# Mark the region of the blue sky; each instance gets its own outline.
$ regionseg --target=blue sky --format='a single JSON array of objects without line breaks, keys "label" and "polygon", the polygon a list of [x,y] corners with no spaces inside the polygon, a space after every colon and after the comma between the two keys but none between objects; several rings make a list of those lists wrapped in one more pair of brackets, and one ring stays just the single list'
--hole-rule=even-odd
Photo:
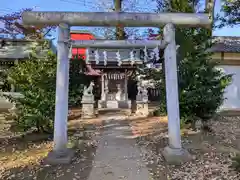
[{"label": "blue sky", "polygon": [[[35,8],[35,10],[39,11],[43,10],[44,11],[93,11],[100,10],[96,8],[96,6],[97,2],[101,2],[101,0],[1,0],[0,13],[1,15],[4,14],[13,12],[18,10],[22,8]],[[240,26],[232,28],[228,27],[227,27],[214,31],[214,35],[219,36],[240,36]],[[147,3],[147,4],[149,8],[141,4],[144,1],[142,0],[135,0],[137,3],[137,8],[141,11],[149,11],[150,8],[154,6],[154,4],[152,3]],[[217,0],[215,11],[219,13],[220,7],[220,1],[222,0]],[[111,2],[111,0],[104,0],[106,3],[106,1]],[[150,0],[144,0],[145,2],[147,1],[150,2]]]}]

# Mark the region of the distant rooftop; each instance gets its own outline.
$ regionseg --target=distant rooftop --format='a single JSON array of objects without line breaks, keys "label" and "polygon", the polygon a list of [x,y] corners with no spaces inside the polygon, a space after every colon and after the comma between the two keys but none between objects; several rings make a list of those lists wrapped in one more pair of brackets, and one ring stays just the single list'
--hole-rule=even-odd
[{"label": "distant rooftop", "polygon": [[70,33],[73,34],[91,34],[97,39],[104,39],[104,38],[96,35],[90,31],[86,30],[71,30]]},{"label": "distant rooftop", "polygon": [[216,43],[211,49],[211,51],[216,52],[223,52],[236,53],[240,53],[240,37],[232,36],[215,36],[214,38],[214,42]]},{"label": "distant rooftop", "polygon": [[48,42],[49,47],[48,48],[52,50],[54,53],[58,53],[57,52],[56,48],[52,42],[52,40],[34,40],[18,39],[0,39],[0,43],[3,40],[5,41],[5,45],[4,46],[0,48],[0,61],[2,61],[4,59],[21,59],[28,58],[30,53],[31,52],[33,47],[34,47],[40,43],[44,42]]},{"label": "distant rooftop", "polygon": [[[214,42],[216,43],[211,49],[211,51],[216,52],[223,52],[236,53],[240,53],[240,37],[234,36],[214,36]],[[102,37],[97,36],[90,31],[80,30],[71,30],[71,33],[75,34],[86,33],[92,34],[97,39],[105,39]]]},{"label": "distant rooftop", "polygon": [[[240,37],[232,36],[214,36],[214,40],[215,44],[211,49],[212,52],[221,52],[236,53],[240,53]],[[18,39],[11,39],[5,38],[0,38],[0,40],[4,40],[3,39],[6,41],[6,44],[10,44],[14,43],[15,44],[19,42],[22,43],[34,42],[34,40]],[[94,35],[96,39],[104,39],[101,37],[99,37],[94,34],[90,31],[78,30],[71,30],[71,33],[75,34],[82,33],[87,33],[92,34]],[[47,40],[48,41],[50,42],[51,49],[53,49],[56,53],[56,48],[53,44],[51,40]],[[38,42],[45,41],[47,41],[45,40],[38,40]]]}]

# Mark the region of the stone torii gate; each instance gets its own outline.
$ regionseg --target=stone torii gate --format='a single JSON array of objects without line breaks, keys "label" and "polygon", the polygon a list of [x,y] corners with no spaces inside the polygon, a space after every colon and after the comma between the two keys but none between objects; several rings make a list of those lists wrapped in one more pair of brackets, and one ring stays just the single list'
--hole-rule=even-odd
[{"label": "stone torii gate", "polygon": [[[168,123],[169,145],[165,149],[163,153],[166,160],[171,163],[172,162],[185,160],[189,158],[189,153],[182,148],[181,142],[179,105],[177,73],[176,54],[175,32],[174,25],[193,27],[211,27],[212,20],[210,19],[208,14],[180,13],[135,13],[113,12],[24,12],[22,15],[24,24],[29,25],[58,25],[57,60],[56,100],[55,109],[54,134],[54,149],[49,155],[50,162],[55,163],[69,163],[73,154],[67,148],[67,130],[68,108],[69,65],[69,50],[71,45],[74,47],[102,47],[106,48],[106,45],[110,47],[114,46],[120,48],[158,46],[164,50],[166,81],[167,106],[168,118]],[[159,27],[164,24],[163,41],[148,41],[143,42],[139,41],[121,41],[123,40],[115,41],[98,40],[90,41],[70,41],[70,26],[116,26],[121,23],[124,27]]]}]

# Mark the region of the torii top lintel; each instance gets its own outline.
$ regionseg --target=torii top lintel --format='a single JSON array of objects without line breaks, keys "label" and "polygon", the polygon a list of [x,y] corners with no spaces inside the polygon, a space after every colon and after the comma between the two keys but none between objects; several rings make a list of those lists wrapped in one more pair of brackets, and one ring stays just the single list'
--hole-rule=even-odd
[{"label": "torii top lintel", "polygon": [[209,14],[203,13],[138,13],[116,12],[52,12],[47,12],[27,11],[22,14],[23,23],[27,25],[57,25],[61,23],[65,23],[71,26],[116,26],[120,24],[125,27],[159,27],[160,25],[164,25],[170,23],[177,25],[192,27],[210,27],[212,22],[213,21],[209,18]]}]

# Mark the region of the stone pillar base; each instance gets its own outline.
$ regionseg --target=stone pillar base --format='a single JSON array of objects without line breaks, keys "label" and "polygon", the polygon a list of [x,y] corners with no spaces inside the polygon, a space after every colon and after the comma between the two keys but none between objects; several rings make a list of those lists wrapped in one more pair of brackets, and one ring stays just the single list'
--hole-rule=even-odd
[{"label": "stone pillar base", "polygon": [[98,108],[100,109],[104,108],[115,109],[119,108],[126,109],[130,109],[131,105],[131,101],[130,100],[126,101],[112,101],[108,100],[108,101],[99,100],[98,103]]},{"label": "stone pillar base", "polygon": [[89,103],[88,101],[88,103],[84,102],[82,102],[82,112],[81,117],[84,119],[94,118],[96,115],[95,113],[94,102],[93,103]]},{"label": "stone pillar base", "polygon": [[53,150],[54,151],[49,152],[48,156],[44,159],[43,163],[46,164],[54,165],[63,164],[70,164],[74,155],[74,150],[72,149],[66,148],[66,149],[61,151],[57,151]]},{"label": "stone pillar base", "polygon": [[149,114],[148,106],[148,102],[138,101],[136,101],[136,109],[135,114],[137,115],[148,116]]},{"label": "stone pillar base", "polygon": [[124,100],[122,101],[118,101],[118,104],[119,108],[128,109],[132,108],[131,107],[131,101],[129,100]]},{"label": "stone pillar base", "polygon": [[163,153],[162,151],[163,156],[168,164],[179,165],[186,162],[191,160],[192,159],[191,156],[187,150],[183,149],[174,149],[168,146],[164,148]]},{"label": "stone pillar base", "polygon": [[107,101],[106,102],[106,107],[108,108],[115,109],[119,108],[118,105],[118,101],[114,100],[109,100]]},{"label": "stone pillar base", "polygon": [[84,95],[81,104],[82,102],[82,118],[85,119],[93,118],[97,115],[95,115],[95,110],[94,106],[95,102],[93,98],[93,96],[85,97]]}]

